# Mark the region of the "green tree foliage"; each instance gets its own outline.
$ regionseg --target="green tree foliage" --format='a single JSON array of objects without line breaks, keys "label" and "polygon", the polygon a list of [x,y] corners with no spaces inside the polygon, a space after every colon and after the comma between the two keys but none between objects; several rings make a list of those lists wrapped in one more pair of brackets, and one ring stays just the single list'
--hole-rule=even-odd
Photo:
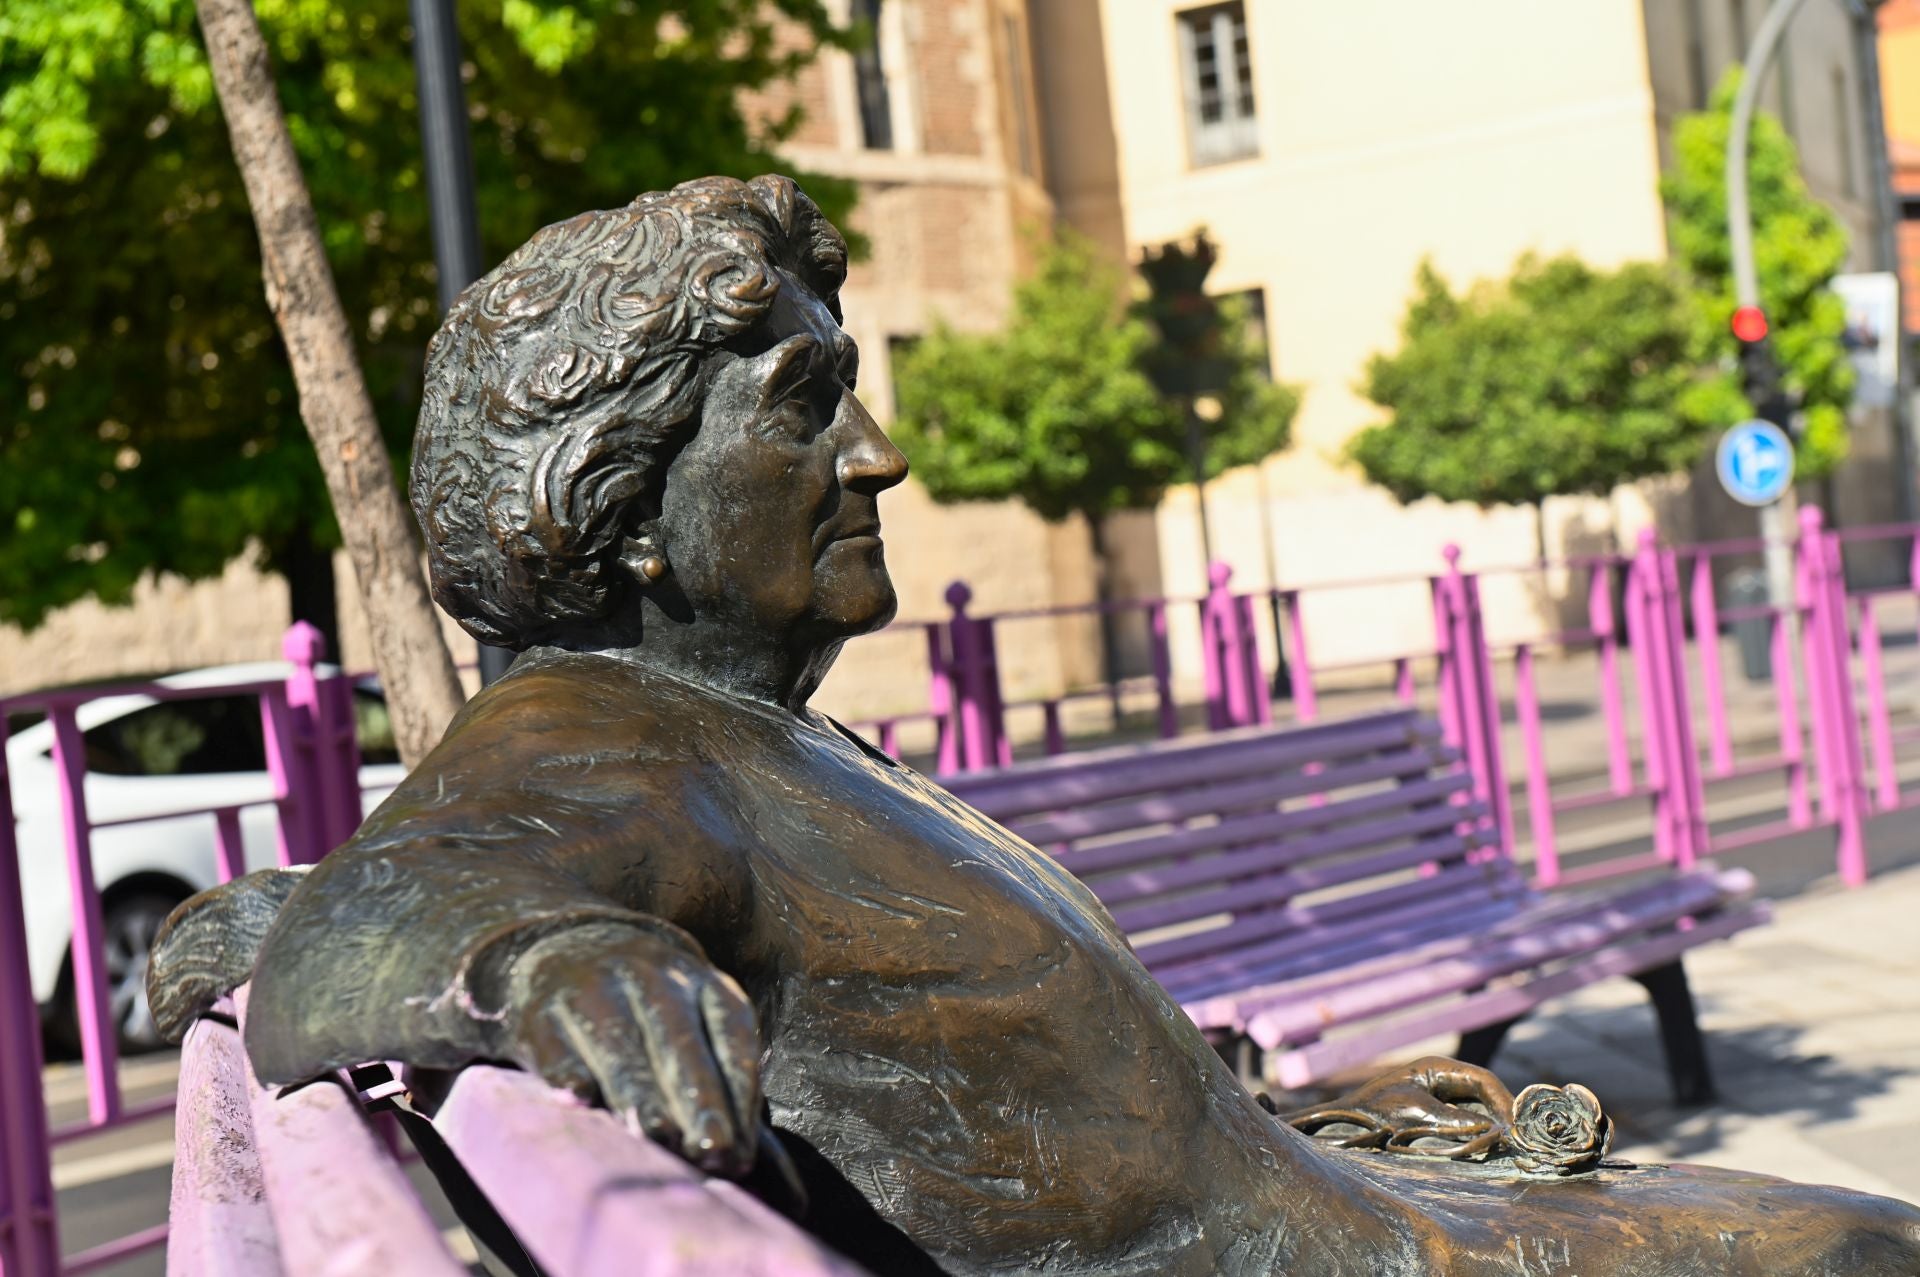
[{"label": "green tree foliage", "polygon": [[[1775,118],[1756,111],[1749,137],[1749,191],[1761,300],[1771,325],[1771,344],[1781,364],[1786,388],[1802,400],[1804,431],[1798,447],[1797,470],[1812,478],[1829,472],[1847,452],[1847,413],[1855,377],[1841,343],[1846,321],[1844,304],[1827,286],[1847,260],[1847,234],[1834,213],[1812,195],[1800,174],[1795,144]],[[1753,414],[1741,388],[1730,321],[1735,305],[1727,221],[1725,161],[1732,107],[1741,80],[1737,68],[1720,83],[1709,110],[1680,117],[1673,131],[1674,164],[1661,189],[1668,209],[1672,255],[1691,281],[1695,312],[1696,358],[1718,372],[1689,388],[1681,409],[1704,428],[1723,429]]]},{"label": "green tree foliage", "polygon": [[1666,267],[1641,263],[1601,272],[1568,255],[1550,260],[1523,257],[1509,280],[1455,294],[1429,263],[1422,265],[1397,354],[1373,356],[1365,374],[1363,392],[1392,413],[1391,419],[1357,434],[1348,448],[1367,476],[1405,502],[1431,494],[1445,500],[1536,505],[1555,494],[1608,492],[1618,483],[1684,468],[1701,449],[1702,431],[1674,410],[1693,378],[1693,309],[1683,283]]},{"label": "green tree foliage", "polygon": [[[1143,369],[1156,339],[1144,320],[1121,304],[1123,277],[1083,240],[1065,232],[1043,250],[1037,270],[1015,289],[1012,319],[1001,332],[963,335],[940,323],[904,356],[895,372],[897,417],[891,432],[936,501],[1019,499],[1050,522],[1084,514],[1098,537],[1098,521],[1109,512],[1155,504],[1168,485],[1191,477],[1182,408],[1159,395]],[[1208,426],[1208,475],[1258,460],[1287,445],[1298,396],[1292,388],[1266,380],[1266,355],[1250,337],[1244,308],[1226,308],[1223,344],[1235,364],[1219,421]]]},{"label": "green tree foliage", "polygon": [[[86,594],[121,602],[150,569],[206,577],[257,543],[275,568],[338,542],[317,462],[300,424],[290,371],[262,293],[257,241],[214,96],[190,0],[0,0],[0,620],[35,625],[50,609]],[[798,121],[795,113],[758,127],[741,111],[741,94],[789,76],[825,42],[843,41],[817,0],[466,0],[459,4],[484,256],[496,261],[542,224],[708,172],[747,176],[779,166],[771,152]],[[256,0],[292,133],[383,423],[402,465],[416,404],[420,358],[438,315],[414,91],[407,0]],[[834,217],[850,207],[851,186],[810,177],[807,188]]]}]

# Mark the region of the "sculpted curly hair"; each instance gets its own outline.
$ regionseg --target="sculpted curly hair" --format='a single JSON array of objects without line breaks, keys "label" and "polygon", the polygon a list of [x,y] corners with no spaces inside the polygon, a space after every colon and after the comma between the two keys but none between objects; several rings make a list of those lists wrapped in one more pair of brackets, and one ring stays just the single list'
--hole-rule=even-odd
[{"label": "sculpted curly hair", "polygon": [[634,524],[656,510],[666,467],[697,425],[710,354],[755,327],[774,302],[783,269],[840,316],[838,292],[846,276],[846,243],[807,196],[787,177],[762,176],[747,182],[715,176],[641,196],[622,209],[585,213],[542,230],[458,298],[428,348],[424,397],[413,450],[410,499],[426,538],[433,596],[468,632],[484,642],[516,649],[602,630],[619,608],[622,577],[613,561]]}]

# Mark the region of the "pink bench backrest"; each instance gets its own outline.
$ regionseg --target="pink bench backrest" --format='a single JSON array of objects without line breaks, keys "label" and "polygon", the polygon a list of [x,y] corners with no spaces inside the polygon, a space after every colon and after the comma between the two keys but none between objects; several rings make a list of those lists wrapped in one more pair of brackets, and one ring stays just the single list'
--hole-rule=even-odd
[{"label": "pink bench backrest", "polygon": [[[396,1161],[343,1081],[327,1079],[280,1094],[258,1085],[247,1066],[237,1030],[219,1019],[203,1019],[190,1030],[183,1054],[168,1266],[169,1277],[457,1277],[470,1271],[450,1250]],[[474,1066],[458,1077],[434,1125],[472,1179],[550,1277],[862,1277],[859,1270],[732,1183],[711,1180],[662,1148],[631,1135],[609,1115],[511,1070]]]}]

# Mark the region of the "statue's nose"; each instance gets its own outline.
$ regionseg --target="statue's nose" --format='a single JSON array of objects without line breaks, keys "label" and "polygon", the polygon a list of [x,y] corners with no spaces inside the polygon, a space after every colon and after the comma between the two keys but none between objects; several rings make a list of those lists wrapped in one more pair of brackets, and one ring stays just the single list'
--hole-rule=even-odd
[{"label": "statue's nose", "polygon": [[908,464],[904,456],[887,437],[879,425],[853,395],[848,394],[843,401],[852,418],[845,423],[849,428],[837,461],[837,475],[842,485],[853,489],[876,492],[895,486],[907,476]]}]

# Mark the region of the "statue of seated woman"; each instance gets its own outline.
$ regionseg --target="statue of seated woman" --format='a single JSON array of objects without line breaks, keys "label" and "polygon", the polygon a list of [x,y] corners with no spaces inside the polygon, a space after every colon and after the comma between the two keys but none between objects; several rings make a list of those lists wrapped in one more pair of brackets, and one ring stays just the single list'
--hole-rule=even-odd
[{"label": "statue of seated woman", "polygon": [[[876,500],[908,467],[855,395],[859,352],[838,321],[845,243],[790,180],[700,180],[545,228],[460,298],[431,345],[411,483],[437,599],[475,637],[520,651],[509,673],[466,705],[439,745],[348,842],[299,880],[247,880],[183,906],[156,950],[153,1006],[175,1031],[228,986],[252,979],[246,1046],[262,1081],[288,1084],[370,1059],[439,1068],[506,1060],[600,1104],[706,1169],[733,1176],[788,1149],[814,1201],[850,1203],[911,1244],[884,1272],[1087,1275],[1740,1274],[1910,1277],[1920,1271],[1920,1212],[1897,1202],[1756,1176],[1608,1163],[1566,1176],[1343,1147],[1296,1131],[1245,1090],[1086,889],[1051,859],[807,706],[843,644],[894,615]],[[1299,1123],[1391,1142],[1432,1127],[1485,1149],[1509,1110],[1498,1081],[1466,1066],[1428,1060]]]}]

